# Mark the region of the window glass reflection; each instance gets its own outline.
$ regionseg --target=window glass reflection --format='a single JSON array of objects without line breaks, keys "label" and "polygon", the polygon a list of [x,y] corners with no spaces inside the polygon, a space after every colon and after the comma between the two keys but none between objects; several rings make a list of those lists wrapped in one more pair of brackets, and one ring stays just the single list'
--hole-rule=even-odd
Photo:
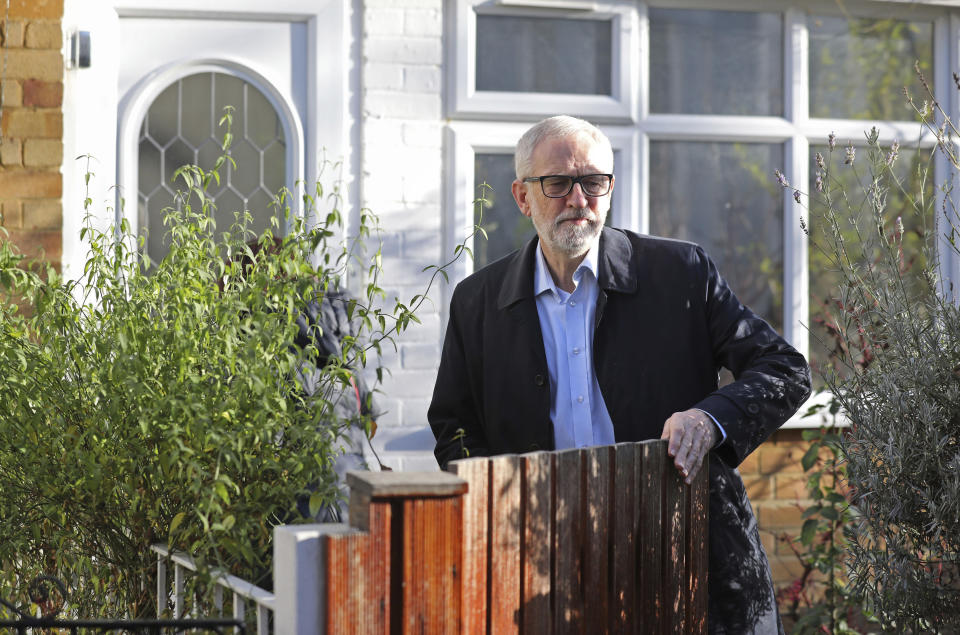
[{"label": "window glass reflection", "polygon": [[535,233],[532,222],[520,212],[512,196],[511,185],[515,178],[513,154],[489,153],[476,153],[474,166],[475,180],[474,197],[480,197],[480,183],[488,183],[493,189],[484,189],[482,193],[486,200],[482,209],[482,217],[477,205],[474,205],[474,223],[481,224],[487,234],[487,241],[480,234],[474,238],[474,270],[478,269],[510,253],[525,244]]},{"label": "window glass reflection", "polygon": [[[853,261],[864,267],[881,258],[883,253],[880,242],[894,237],[898,217],[903,225],[903,258],[900,265],[907,288],[919,291],[923,285],[921,273],[927,262],[924,246],[924,233],[932,229],[934,192],[932,179],[923,177],[923,172],[929,163],[929,154],[901,148],[891,171],[902,184],[902,189],[886,174],[881,182],[885,206],[880,215],[875,214],[863,184],[872,183],[867,148],[858,148],[853,166],[844,164],[845,152],[838,146],[831,157],[827,147],[811,147],[810,181],[810,208],[806,220],[809,230],[809,248],[810,360],[816,386],[823,387],[822,373],[830,368],[845,376],[850,370],[837,362],[841,347],[836,328],[842,294],[842,275],[831,245],[835,230],[840,233]],[[829,188],[835,214],[830,213],[825,194],[818,191],[816,153],[821,153],[829,171],[823,187]],[[920,192],[928,207],[922,211],[917,210],[911,200],[921,201]]]},{"label": "window glass reflection", "polygon": [[933,24],[929,22],[810,15],[807,20],[809,35],[810,113],[811,117],[899,120],[911,120],[916,117],[906,103],[902,88],[907,86],[914,98],[922,102],[926,94],[915,74],[914,61],[918,62],[926,77],[933,79]]},{"label": "window glass reflection", "polygon": [[657,113],[752,115],[783,115],[783,26],[781,14],[771,13],[650,8],[650,111]]},{"label": "window glass reflection", "polygon": [[782,329],[783,234],[782,193],[778,185],[769,176],[770,166],[783,164],[783,147],[777,144],[717,143],[655,141],[650,143],[650,234],[693,241],[703,246],[711,256],[739,299],[778,330]]},{"label": "window glass reflection", "polygon": [[603,95],[612,95],[612,20],[544,18],[492,15],[477,15],[476,90],[520,92],[540,92]]}]

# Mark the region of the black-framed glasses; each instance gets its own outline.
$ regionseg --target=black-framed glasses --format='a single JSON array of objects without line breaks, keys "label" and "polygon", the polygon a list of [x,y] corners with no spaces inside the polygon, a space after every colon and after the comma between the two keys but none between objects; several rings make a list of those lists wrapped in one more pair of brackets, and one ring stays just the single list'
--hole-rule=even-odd
[{"label": "black-framed glasses", "polygon": [[576,177],[564,175],[551,175],[523,178],[523,182],[530,182],[539,181],[544,195],[551,198],[563,198],[571,192],[575,184],[579,183],[585,196],[590,197],[597,197],[606,195],[610,190],[613,174],[587,174]]}]

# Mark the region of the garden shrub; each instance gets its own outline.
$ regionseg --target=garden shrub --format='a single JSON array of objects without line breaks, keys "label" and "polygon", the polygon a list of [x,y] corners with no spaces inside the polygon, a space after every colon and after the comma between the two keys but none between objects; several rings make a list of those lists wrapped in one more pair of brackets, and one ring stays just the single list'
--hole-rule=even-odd
[{"label": "garden shrub", "polygon": [[[280,197],[277,215],[291,226],[271,249],[251,250],[252,238],[272,245],[281,221],[259,239],[247,231],[251,215],[240,212],[231,228],[215,227],[208,189],[229,157],[225,154],[210,171],[188,165],[176,173],[182,187],[175,209],[164,210],[171,251],[162,261],[150,264],[125,223],[104,232],[86,223],[81,235],[90,250],[81,282],[65,280],[54,269],[26,261],[5,237],[0,243],[0,598],[22,605],[28,582],[41,574],[55,574],[68,586],[70,613],[83,617],[150,617],[154,611],[156,557],[148,547],[159,541],[190,554],[205,568],[214,566],[257,583],[269,582],[272,528],[277,524],[297,521],[296,498],[308,494],[313,510],[337,497],[332,467],[345,426],[371,423],[336,420],[331,403],[349,380],[350,369],[374,362],[380,344],[416,320],[414,312],[425,296],[381,310],[379,251],[371,250],[368,264],[361,263],[362,245],[342,242],[337,189],[327,192],[320,186],[304,198],[305,216],[320,219],[310,227],[289,213],[288,198]],[[300,307],[340,287],[348,268],[366,273],[364,292],[349,308],[357,333],[343,342],[343,354],[322,369],[321,389],[308,397],[297,382],[298,370],[312,363],[317,350],[292,347]],[[358,235],[369,238],[376,218],[363,211]]]}]

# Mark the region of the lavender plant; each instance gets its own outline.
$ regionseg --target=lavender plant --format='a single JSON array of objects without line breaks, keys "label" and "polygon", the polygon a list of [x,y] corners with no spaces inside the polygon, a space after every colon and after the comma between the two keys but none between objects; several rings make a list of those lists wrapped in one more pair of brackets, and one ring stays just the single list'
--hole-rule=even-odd
[{"label": "lavender plant", "polygon": [[[866,148],[843,147],[842,166],[835,155],[836,139],[830,138],[826,156],[818,158],[807,226],[814,239],[810,247],[822,256],[838,278],[828,323],[841,345],[833,348],[834,362],[820,370],[849,424],[842,442],[851,515],[844,528],[848,550],[846,562],[850,589],[886,628],[898,632],[956,632],[960,627],[960,314],[955,287],[941,275],[941,248],[960,255],[957,240],[958,216],[949,177],[937,197],[929,195],[927,167],[921,164],[906,179],[895,169],[902,150],[898,143],[882,147],[876,128],[866,135]],[[954,172],[960,167],[951,136],[959,133],[928,90],[929,99],[921,105],[906,97],[937,141],[932,151],[946,157]],[[844,169],[854,176],[861,188],[856,192],[842,187]],[[904,204],[891,215],[890,203],[894,197]]]}]

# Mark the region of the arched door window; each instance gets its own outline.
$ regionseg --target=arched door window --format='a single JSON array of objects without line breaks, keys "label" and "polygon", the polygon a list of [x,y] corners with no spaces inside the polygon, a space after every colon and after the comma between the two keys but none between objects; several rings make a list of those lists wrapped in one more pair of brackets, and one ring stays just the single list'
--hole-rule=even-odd
[{"label": "arched door window", "polygon": [[[145,250],[152,260],[159,261],[169,250],[168,229],[163,224],[163,210],[174,205],[174,193],[183,187],[182,182],[173,182],[174,171],[186,164],[196,164],[209,171],[222,151],[221,146],[226,129],[218,125],[226,106],[234,107],[232,130],[233,140],[229,153],[236,163],[236,169],[228,162],[222,167],[220,184],[212,183],[209,192],[213,195],[216,207],[214,215],[218,232],[226,230],[234,223],[236,212],[248,211],[253,218],[250,229],[259,234],[270,226],[271,217],[278,214],[277,207],[270,204],[283,186],[290,182],[287,163],[287,143],[280,115],[262,91],[249,81],[226,73],[211,71],[192,74],[176,80],[160,93],[149,107],[140,128],[138,143],[138,230],[146,237]],[[281,216],[279,226],[282,232],[285,225]]]}]

